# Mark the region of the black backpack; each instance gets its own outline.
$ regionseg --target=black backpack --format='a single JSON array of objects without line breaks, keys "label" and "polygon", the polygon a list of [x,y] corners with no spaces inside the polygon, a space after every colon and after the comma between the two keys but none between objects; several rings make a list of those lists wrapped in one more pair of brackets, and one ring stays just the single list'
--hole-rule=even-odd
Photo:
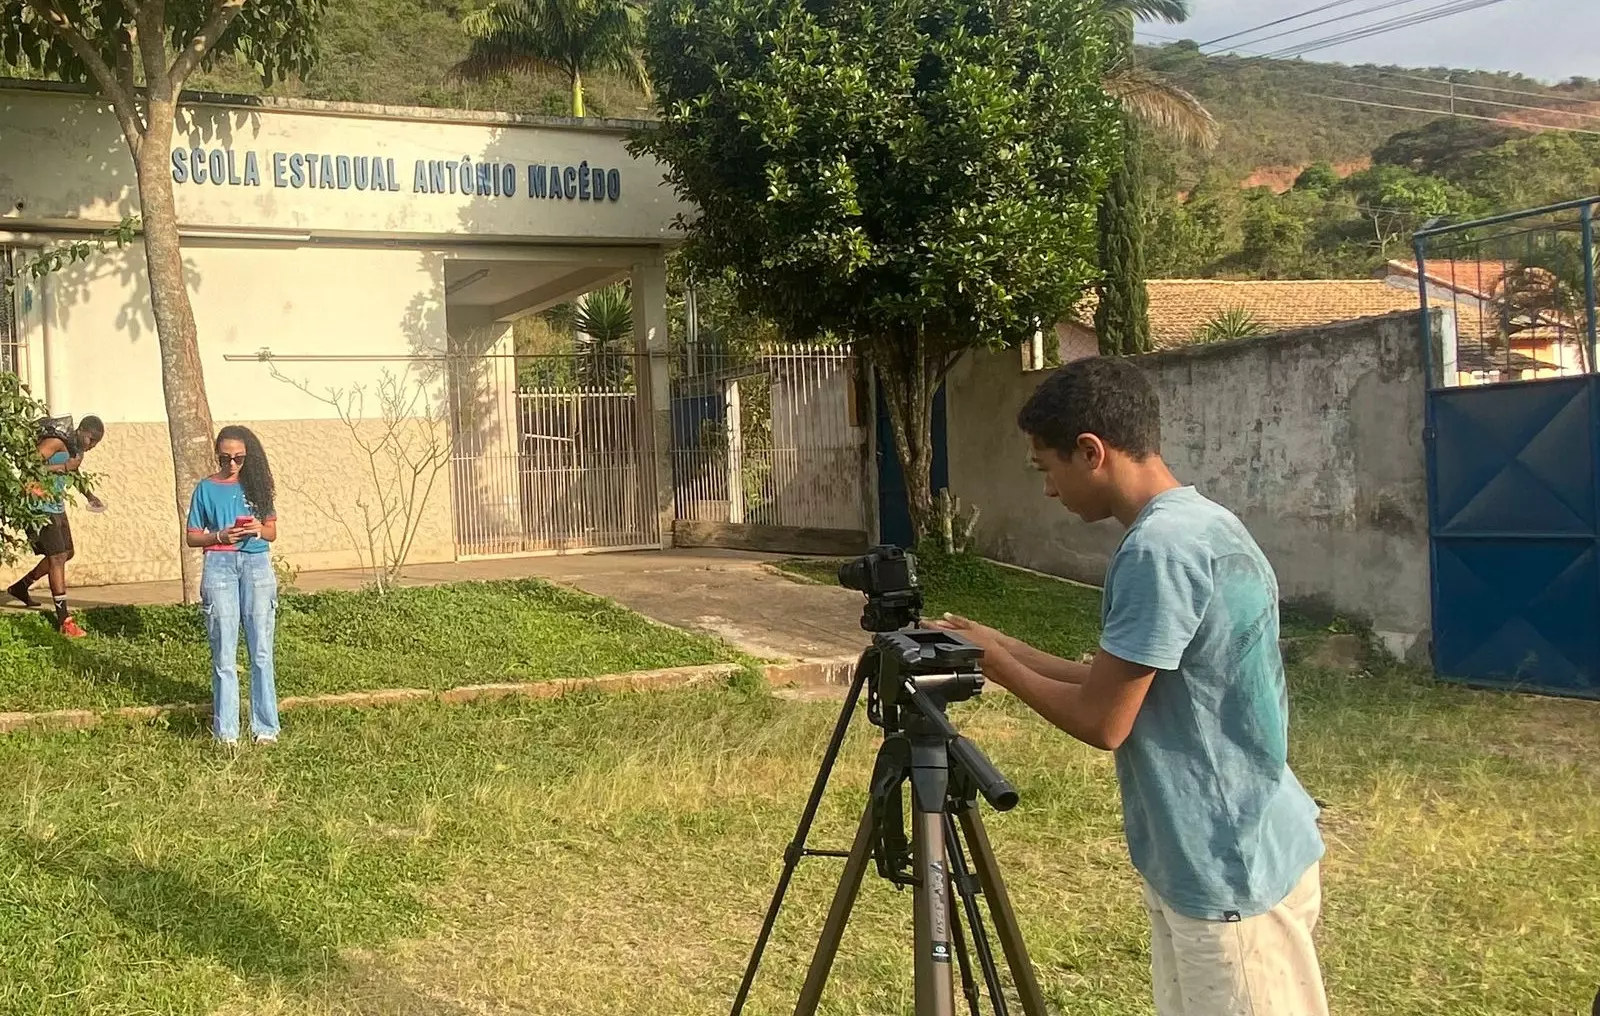
[{"label": "black backpack", "polygon": [[47,439],[54,438],[61,440],[66,446],[70,456],[76,458],[81,450],[78,441],[77,430],[72,415],[42,418],[37,424],[37,440],[41,443]]}]

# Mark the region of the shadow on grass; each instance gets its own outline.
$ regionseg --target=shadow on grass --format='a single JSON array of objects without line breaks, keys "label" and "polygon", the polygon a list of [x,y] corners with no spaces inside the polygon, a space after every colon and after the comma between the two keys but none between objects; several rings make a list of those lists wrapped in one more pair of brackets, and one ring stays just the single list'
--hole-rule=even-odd
[{"label": "shadow on grass", "polygon": [[66,844],[13,837],[10,848],[29,863],[37,880],[68,885],[83,882],[93,886],[95,906],[102,906],[121,930],[138,943],[135,948],[148,954],[164,954],[178,960],[201,957],[227,967],[243,978],[264,983],[281,979],[295,984],[338,965],[336,949],[290,932],[272,911],[219,883],[202,880],[187,872],[117,857],[105,845],[86,839]]},{"label": "shadow on grass", "polygon": [[206,672],[185,681],[166,670],[130,658],[128,650],[132,642],[145,635],[145,624],[137,609],[117,607],[87,612],[84,616],[92,635],[85,639],[67,639],[61,636],[43,615],[13,620],[13,630],[22,642],[32,648],[45,650],[56,667],[92,685],[122,687],[139,703],[160,705],[201,702],[209,698],[210,688]]}]

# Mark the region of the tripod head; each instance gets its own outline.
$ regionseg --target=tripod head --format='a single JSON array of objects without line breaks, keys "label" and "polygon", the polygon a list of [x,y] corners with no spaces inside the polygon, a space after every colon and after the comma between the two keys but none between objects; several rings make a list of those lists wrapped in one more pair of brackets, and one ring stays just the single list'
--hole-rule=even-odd
[{"label": "tripod head", "polygon": [[880,876],[898,885],[913,885],[912,854],[904,826],[903,787],[910,782],[915,812],[957,812],[981,796],[1000,812],[1012,809],[1018,801],[1017,792],[981,750],[952,726],[945,711],[950,703],[975,698],[982,691],[982,648],[957,634],[936,629],[877,633],[862,662],[875,661],[877,670],[868,687],[868,716],[885,734],[870,787],[875,818],[875,857]]}]

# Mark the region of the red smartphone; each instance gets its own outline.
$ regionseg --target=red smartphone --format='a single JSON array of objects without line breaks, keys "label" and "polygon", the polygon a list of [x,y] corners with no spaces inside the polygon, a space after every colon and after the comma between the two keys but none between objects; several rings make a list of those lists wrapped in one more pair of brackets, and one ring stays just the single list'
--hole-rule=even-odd
[{"label": "red smartphone", "polygon": [[232,528],[240,528],[251,524],[255,522],[255,518],[250,515],[237,516]]}]

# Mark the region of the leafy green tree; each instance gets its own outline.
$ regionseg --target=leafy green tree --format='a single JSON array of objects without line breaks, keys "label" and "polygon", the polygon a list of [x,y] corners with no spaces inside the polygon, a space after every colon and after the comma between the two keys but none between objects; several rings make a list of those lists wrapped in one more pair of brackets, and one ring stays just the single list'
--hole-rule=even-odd
[{"label": "leafy green tree", "polygon": [[1339,175],[1330,162],[1322,161],[1308,167],[1296,178],[1293,189],[1297,191],[1307,191],[1320,195],[1326,195],[1338,187],[1341,181]]},{"label": "leafy green tree", "polygon": [[[217,61],[236,56],[252,65],[266,84],[309,70],[317,55],[317,28],[327,0],[0,0],[0,60],[31,73],[91,84],[110,104],[135,166],[152,311],[156,325],[174,471],[177,518],[183,517],[192,480],[213,470],[212,421],[198,349],[197,329],[183,268],[170,160],[180,95],[193,74]],[[192,554],[182,552],[186,598],[197,596],[199,576]]]},{"label": "leafy green tree", "polygon": [[662,160],[672,184],[698,211],[686,222],[686,255],[695,278],[725,278],[741,310],[757,312],[798,341],[849,341],[878,369],[918,536],[932,531],[931,422],[933,397],[948,370],[966,350],[1015,344],[1062,317],[1094,279],[1094,208],[1117,150],[1116,105],[1101,85],[1108,55],[1104,21],[1094,0],[930,0],[913,8],[884,0],[656,0],[651,9],[649,61],[663,119],[634,148]]},{"label": "leafy green tree", "polygon": [[1464,165],[1474,155],[1501,145],[1525,134],[1514,128],[1497,124],[1447,117],[1431,121],[1423,126],[1397,132],[1373,150],[1372,157],[1375,164],[1396,166],[1417,172],[1459,179]]},{"label": "leafy green tree", "polygon": [[1370,230],[1364,240],[1380,259],[1387,259],[1408,249],[1410,236],[1428,220],[1437,217],[1466,215],[1478,207],[1472,196],[1442,178],[1418,173],[1396,166],[1376,165],[1369,169],[1353,175],[1345,183],[1345,189],[1355,200],[1355,207],[1363,222]]},{"label": "leafy green tree", "polygon": [[0,565],[11,564],[27,547],[27,533],[41,518],[33,492],[45,488],[51,479],[38,455],[37,422],[46,415],[45,407],[30,396],[15,374],[0,370]]},{"label": "leafy green tree", "polygon": [[1101,13],[1112,25],[1112,61],[1104,86],[1124,106],[1122,158],[1113,168],[1111,180],[1101,200],[1097,221],[1100,276],[1095,324],[1101,351],[1108,354],[1137,354],[1150,349],[1145,260],[1147,218],[1141,123],[1150,125],[1184,141],[1207,147],[1216,143],[1216,126],[1211,116],[1195,98],[1163,78],[1136,65],[1134,21],[1155,19],[1175,23],[1188,19],[1188,0],[1100,0]]},{"label": "leafy green tree", "polygon": [[478,82],[506,73],[554,72],[566,77],[570,87],[572,117],[585,117],[584,75],[606,70],[617,71],[633,79],[648,94],[649,82],[642,57],[643,9],[633,0],[500,0],[489,7],[467,14],[462,23],[472,42],[468,55],[452,69],[451,76]]}]

